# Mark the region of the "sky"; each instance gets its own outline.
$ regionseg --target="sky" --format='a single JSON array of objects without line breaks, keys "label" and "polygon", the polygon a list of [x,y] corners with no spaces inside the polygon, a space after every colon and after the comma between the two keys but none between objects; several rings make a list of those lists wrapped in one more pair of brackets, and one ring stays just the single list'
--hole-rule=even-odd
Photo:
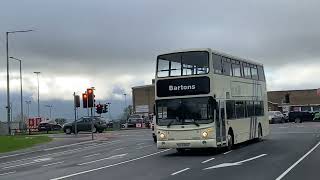
[{"label": "sky", "polygon": [[[45,111],[44,104],[53,104],[56,108],[56,116],[64,116],[71,118],[73,114],[69,109],[72,99],[73,91],[79,94],[85,91],[87,87],[96,87],[96,97],[103,102],[114,102],[114,116],[120,114],[124,104],[124,93],[128,94],[126,103],[131,104],[131,86],[150,84],[155,72],[155,60],[157,55],[178,49],[195,48],[210,48],[237,56],[254,60],[264,64],[266,72],[268,90],[281,90],[319,88],[320,60],[320,24],[318,24],[320,1],[314,0],[303,1],[293,0],[260,0],[226,1],[204,0],[191,1],[181,0],[126,0],[5,0],[0,0],[0,120],[5,119],[6,93],[6,70],[5,31],[33,29],[33,32],[14,34],[9,34],[9,55],[23,60],[23,71],[24,100],[32,100],[32,113],[35,113],[37,92],[37,81],[34,71],[39,71],[41,106]],[[13,107],[19,107],[19,64],[13,60],[10,64],[10,84]],[[15,108],[13,113],[18,113],[19,109]]]}]

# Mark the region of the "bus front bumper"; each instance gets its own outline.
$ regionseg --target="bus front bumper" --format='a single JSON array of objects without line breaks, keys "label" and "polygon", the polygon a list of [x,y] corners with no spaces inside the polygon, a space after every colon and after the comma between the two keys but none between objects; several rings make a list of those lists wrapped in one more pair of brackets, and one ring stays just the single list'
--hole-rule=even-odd
[{"label": "bus front bumper", "polygon": [[174,140],[162,141],[158,140],[157,143],[158,150],[159,149],[176,148],[183,148],[187,149],[198,148],[210,148],[217,147],[216,143],[216,139],[204,139],[202,140]]}]

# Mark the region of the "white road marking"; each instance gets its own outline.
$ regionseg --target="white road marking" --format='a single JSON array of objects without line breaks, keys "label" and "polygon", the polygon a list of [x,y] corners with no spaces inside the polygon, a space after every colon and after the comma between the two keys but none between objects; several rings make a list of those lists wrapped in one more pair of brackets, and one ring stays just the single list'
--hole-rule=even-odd
[{"label": "white road marking", "polygon": [[280,127],[278,128],[283,129],[287,128],[289,127]]},{"label": "white road marking", "polygon": [[222,154],[224,154],[225,155],[233,151],[231,150],[229,151],[228,151]]},{"label": "white road marking", "polygon": [[99,140],[92,140],[94,141],[90,140],[90,141],[86,141],[77,143],[71,144],[60,146],[50,148],[44,149],[44,151],[48,151],[57,149],[61,149],[61,148],[73,146],[78,145],[89,143],[96,142]]},{"label": "white road marking", "polygon": [[95,153],[97,154],[93,154],[85,156],[82,158],[86,158],[90,157],[100,155],[100,153]]},{"label": "white road marking", "polygon": [[117,148],[119,149],[115,149],[114,151],[118,151],[123,149],[125,148]]},{"label": "white road marking", "polygon": [[173,176],[188,170],[191,168],[186,168],[184,169],[183,169],[179,171],[175,172],[171,174]]},{"label": "white road marking", "polygon": [[2,169],[8,169],[22,166],[27,165],[33,164],[46,161],[52,160],[52,158],[41,158],[43,159],[38,159],[34,160],[31,162],[19,164],[14,165],[10,166],[3,167]]},{"label": "white road marking", "polygon": [[55,165],[64,163],[64,161],[59,161],[61,162],[57,162],[53,163],[44,165],[42,166],[45,167]]},{"label": "white road marking", "polygon": [[136,145],[138,146],[140,146],[146,143],[140,143],[138,144]]},{"label": "white road marking", "polygon": [[141,149],[152,146],[154,145],[145,145],[147,146],[142,146],[135,149],[139,149],[137,150]]},{"label": "white road marking", "polygon": [[110,159],[114,159],[121,158],[127,155],[127,153],[125,154],[116,155],[109,157],[105,158],[96,160],[83,163],[77,165],[79,165],[79,166],[83,165],[90,164],[97,162],[106,160]]},{"label": "white road marking", "polygon": [[206,160],[200,163],[202,163],[202,164],[206,163],[215,159],[216,158],[211,158],[207,160]]},{"label": "white road marking", "polygon": [[101,167],[93,169],[80,172],[64,176],[51,179],[49,180],[58,180],[67,178],[72,177],[83,174],[93,172],[99,170],[108,168],[116,166],[123,164],[124,164],[135,161],[149,157],[165,152],[170,150],[172,149],[168,149],[154,153],[150,154],[140,157],[129,160],[128,160],[114,164]]},{"label": "white road marking", "polygon": [[31,159],[44,157],[57,155],[61,155],[69,153],[76,152],[84,150],[86,150],[102,146],[109,144],[107,145],[113,144],[120,141],[118,141],[117,139],[117,141],[113,141],[106,143],[96,145],[88,146],[83,148],[73,149],[65,151],[53,153],[43,155],[34,157],[27,158],[13,161],[2,163],[0,163],[0,165],[10,164],[24,161],[25,160],[29,160]]},{"label": "white road marking", "polygon": [[[32,151],[33,152],[28,152],[22,153],[14,154],[3,156],[0,157],[0,159],[7,158],[8,157],[12,157],[16,156],[23,155],[34,152]],[[35,152],[36,152],[36,151],[35,150]]]},{"label": "white road marking", "polygon": [[284,172],[277,178],[276,179],[276,180],[280,180],[284,177],[296,166],[305,158],[311,153],[320,145],[320,140],[317,144],[304,155],[297,161],[292,165]]},{"label": "white road marking", "polygon": [[0,174],[0,176],[2,176],[16,173],[16,171],[11,171],[13,172],[9,172]]},{"label": "white road marking", "polygon": [[218,165],[212,166],[204,169],[202,170],[207,170],[219,168],[234,166],[242,165],[242,163],[254,160],[255,159],[268,155],[266,154],[262,154],[258,156],[257,156],[244,160],[236,162],[230,163],[223,163]]}]

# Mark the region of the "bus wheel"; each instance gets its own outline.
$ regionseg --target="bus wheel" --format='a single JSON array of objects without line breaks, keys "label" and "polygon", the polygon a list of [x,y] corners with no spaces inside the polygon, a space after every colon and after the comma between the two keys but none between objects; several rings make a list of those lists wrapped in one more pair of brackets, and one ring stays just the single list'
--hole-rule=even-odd
[{"label": "bus wheel", "polygon": [[233,134],[230,130],[227,137],[228,142],[226,143],[228,143],[227,147],[227,151],[228,149],[229,151],[233,149],[234,143],[234,139]]},{"label": "bus wheel", "polygon": [[258,129],[258,136],[257,140],[260,141],[262,141],[262,135],[263,137],[262,133],[262,129],[261,124],[259,124]]}]

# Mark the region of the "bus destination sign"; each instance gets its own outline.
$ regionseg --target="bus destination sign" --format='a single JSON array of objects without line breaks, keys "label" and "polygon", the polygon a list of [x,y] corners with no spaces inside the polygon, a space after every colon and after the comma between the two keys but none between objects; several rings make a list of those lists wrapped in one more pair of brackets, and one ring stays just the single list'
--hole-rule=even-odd
[{"label": "bus destination sign", "polygon": [[208,94],[210,91],[210,79],[207,77],[194,77],[192,78],[184,78],[174,79],[158,80],[157,83],[157,96],[160,97],[182,96],[193,95]]}]

